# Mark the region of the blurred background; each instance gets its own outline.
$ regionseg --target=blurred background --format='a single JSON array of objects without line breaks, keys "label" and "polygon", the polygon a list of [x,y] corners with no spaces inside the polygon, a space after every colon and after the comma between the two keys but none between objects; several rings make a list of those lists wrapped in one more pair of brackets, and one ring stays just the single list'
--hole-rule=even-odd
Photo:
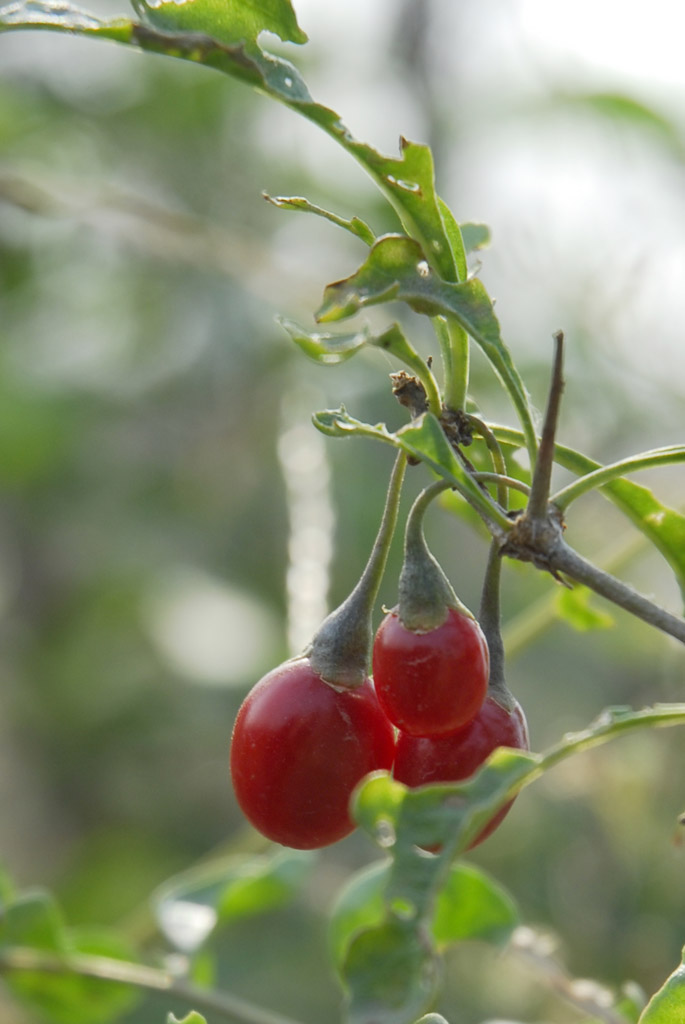
[{"label": "blurred background", "polygon": [[[136,939],[154,932],[146,900],[152,887],[213,851],[260,849],[233,800],[227,764],[232,719],[247,690],[265,671],[305,644],[321,617],[353,587],[375,534],[393,454],[369,442],[324,440],[309,423],[312,410],[344,404],[360,419],[403,423],[386,378],[397,367],[381,353],[364,354],[337,370],[309,364],[274,321],[278,312],[310,326],[325,283],[349,275],[363,258],[363,246],[328,223],[271,207],[260,194],[300,195],[385,231],[396,227],[375,187],[336,145],[294,114],[213,72],[97,42],[34,33],[0,37],[0,675],[0,856],[17,884],[51,886],[73,923],[121,924]],[[681,49],[685,11],[679,4],[522,0],[349,0],[341,6],[302,0],[294,5],[311,43],[301,50],[268,40],[300,66],[316,99],[338,110],[357,137],[393,154],[401,134],[434,147],[439,190],[460,219],[491,226],[493,247],[481,254],[483,280],[496,301],[503,334],[540,409],[544,404],[554,330],[567,337],[566,389],[560,439],[601,461],[684,440],[685,350],[681,339],[685,269],[685,83]],[[616,985],[631,977],[651,992],[678,962],[685,937],[684,854],[675,821],[685,806],[682,731],[630,737],[565,763],[523,795],[495,837],[471,855],[513,891],[527,922],[560,934],[568,970]],[[507,567],[503,586],[510,684],[527,711],[534,750],[587,723],[606,705],[682,700],[685,659],[677,645],[618,611],[582,634],[558,619],[555,584],[527,567]],[[348,872],[378,856],[362,837],[353,836],[321,854],[301,899],[288,909],[247,921],[221,935],[221,983],[311,1024],[335,1016],[340,996],[325,962],[325,912]],[[450,955],[442,1010],[452,1021],[569,1019],[570,1013],[527,966],[475,946]],[[608,503],[592,495],[573,507],[569,541],[676,613],[682,601],[668,569]],[[429,541],[465,603],[477,608],[487,548],[463,521],[436,508],[427,527]],[[514,424],[494,376],[476,352],[471,389],[486,417]],[[683,508],[683,469],[674,467],[640,477],[667,504]],[[424,354],[434,347],[427,322],[396,307],[372,312],[374,324],[399,315]],[[381,599],[392,606],[400,551],[396,543]],[[124,1018],[132,1023],[162,1018],[157,1001]],[[92,0],[97,14],[121,12],[116,2]],[[404,502],[422,485],[415,474]]]}]

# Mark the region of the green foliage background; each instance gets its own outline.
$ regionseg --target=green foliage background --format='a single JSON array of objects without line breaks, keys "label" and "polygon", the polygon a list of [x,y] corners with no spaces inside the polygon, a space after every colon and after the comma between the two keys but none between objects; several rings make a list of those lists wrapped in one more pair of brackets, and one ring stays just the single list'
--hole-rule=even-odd
[{"label": "green foliage background", "polygon": [[[153,939],[149,890],[217,846],[235,853],[261,848],[234,804],[226,765],[232,719],[245,692],[265,669],[288,654],[286,577],[292,493],[285,486],[278,439],[317,409],[344,403],[360,419],[403,423],[386,384],[392,361],[371,351],[336,371],[309,364],[273,320],[278,312],[307,324],[327,282],[349,275],[363,258],[363,244],[317,219],[272,208],[259,195],[298,194],[391,230],[385,206],[351,161],[289,112],[208,71],[81,40],[7,36],[0,44],[0,597],[3,616],[0,707],[0,848],[6,867],[21,885],[49,884],[74,925],[122,924],[132,941]],[[563,327],[570,342],[561,439],[606,462],[638,449],[682,441],[682,380],[668,306],[638,270],[654,251],[612,229],[647,216],[633,205],[634,195],[663,193],[676,220],[683,168],[683,124],[636,82],[599,83],[581,66],[576,79],[541,75],[544,58],[520,50],[526,73],[458,57],[461,49],[487,48],[510,22],[506,3],[477,18],[468,3],[450,21],[450,60],[439,3],[385,5],[367,24],[361,11],[299,17],[311,45],[295,55],[317,97],[340,111],[359,137],[391,152],[399,132],[435,147],[439,188],[463,219],[488,221],[495,245],[481,257],[502,328],[539,405],[544,401],[553,329]],[[636,735],[568,761],[522,795],[503,827],[469,859],[491,870],[516,896],[526,920],[562,934],[569,970],[617,985],[631,977],[652,992],[678,960],[685,937],[682,851],[675,822],[685,803],[680,729]],[[553,581],[515,566],[505,574],[505,620],[510,647],[509,683],[528,713],[535,750],[584,725],[604,706],[682,699],[684,656],[674,645],[618,612],[610,629],[578,633],[556,619]],[[366,840],[355,835],[321,854],[297,903],[226,927],[217,946],[221,984],[307,1022],[332,1018],[340,998],[326,960],[324,914],[350,870],[377,856]],[[324,465],[337,518],[329,603],[340,600],[354,583],[375,531],[391,454],[378,445],[328,440]],[[473,944],[450,954],[442,1013],[463,1022],[502,1016],[564,1021],[567,1012],[528,965]],[[591,557],[619,560],[620,574],[677,611],[680,597],[656,554],[645,555],[622,517],[594,495],[573,509],[570,540]],[[467,523],[436,511],[429,525],[432,545],[464,601],[475,607],[487,550]],[[569,230],[563,174],[554,173],[554,152],[593,180],[588,209]],[[476,354],[472,389],[490,416],[508,417],[494,377]],[[667,504],[682,505],[682,469],[673,466],[647,478]],[[543,202],[515,183],[523,165],[540,161]],[[212,660],[203,655],[203,629],[217,617],[226,642]],[[424,325],[407,313],[404,327],[425,353],[431,346]],[[635,337],[636,289],[654,334]],[[392,605],[398,546],[381,597]],[[156,1020],[156,1001],[124,1019]],[[174,639],[179,622],[193,632],[183,650]],[[508,206],[496,191],[509,173],[512,184]],[[230,600],[246,618],[232,629]],[[0,1020],[16,1021],[16,1006],[8,1004]],[[297,463],[296,433],[284,445]]]}]

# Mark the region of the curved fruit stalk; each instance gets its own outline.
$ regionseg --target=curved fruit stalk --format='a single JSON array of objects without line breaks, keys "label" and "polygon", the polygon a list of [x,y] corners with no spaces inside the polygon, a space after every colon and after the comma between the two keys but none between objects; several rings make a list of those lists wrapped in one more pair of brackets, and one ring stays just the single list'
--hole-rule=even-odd
[{"label": "curved fruit stalk", "polygon": [[376,634],[373,650],[373,675],[379,702],[390,720],[405,733],[416,736],[437,736],[451,733],[464,726],[476,716],[486,696],[489,673],[489,659],[487,643],[479,624],[469,610],[460,602],[440,566],[426,546],[422,526],[424,512],[431,500],[449,485],[441,481],[426,489],[415,501],[407,522],[404,562],[400,577],[398,606],[386,615]]},{"label": "curved fruit stalk", "polygon": [[325,846],[344,837],[355,828],[347,807],[353,789],[367,773],[379,769],[390,770],[395,755],[395,732],[381,709],[368,674],[372,636],[371,617],[394,529],[406,459],[400,454],[393,469],[382,522],[368,562],[361,579],[347,600],[327,617],[304,654],[273,669],[256,684],[241,705],[233,730],[230,761],[234,789],[239,805],[252,824],[269,839],[295,848],[310,849]]}]

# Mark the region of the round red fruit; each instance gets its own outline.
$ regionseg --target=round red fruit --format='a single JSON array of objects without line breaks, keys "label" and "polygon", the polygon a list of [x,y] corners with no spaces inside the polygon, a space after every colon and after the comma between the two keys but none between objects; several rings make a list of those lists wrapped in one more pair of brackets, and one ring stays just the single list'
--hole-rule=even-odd
[{"label": "round red fruit", "polygon": [[388,718],[402,731],[412,736],[439,736],[452,733],[474,719],[485,701],[489,674],[489,660],[487,642],[477,621],[471,616],[453,608],[448,608],[446,620],[437,628],[424,632],[415,632],[405,627],[396,611],[390,612],[379,626],[373,645],[373,675],[379,701]]},{"label": "round red fruit", "polygon": [[[513,705],[509,711],[489,695],[473,722],[449,736],[432,738],[411,736],[399,733],[393,774],[397,780],[413,788],[432,783],[460,781],[469,778],[497,747],[503,746],[526,750],[530,748],[526,719],[521,706],[512,697]],[[510,808],[512,801],[499,811],[472,842],[469,848],[475,847],[490,835],[501,822]]]},{"label": "round red fruit", "polygon": [[253,687],[240,708],[233,731],[230,760],[234,789],[239,805],[252,824],[270,840],[298,849],[314,849],[336,842],[354,829],[347,806],[353,789],[368,772],[392,768],[395,744],[394,730],[380,708],[370,679],[352,689],[334,689],[315,673],[308,658],[302,657],[285,663],[268,673]]}]

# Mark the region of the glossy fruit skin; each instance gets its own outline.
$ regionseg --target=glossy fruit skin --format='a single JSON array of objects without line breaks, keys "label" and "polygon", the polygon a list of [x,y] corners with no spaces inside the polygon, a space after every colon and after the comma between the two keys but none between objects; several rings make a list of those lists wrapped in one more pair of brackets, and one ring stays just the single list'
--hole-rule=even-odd
[{"label": "glossy fruit skin", "polygon": [[248,694],[237,715],[232,737],[230,761],[234,789],[239,805],[252,824],[270,840],[298,849],[315,849],[335,842],[352,832],[355,827],[348,810],[350,796],[357,783],[370,771],[392,768],[395,748],[395,732],[380,708],[370,679],[352,690],[336,690],[323,681],[312,668],[308,658],[303,657],[282,664],[263,677]]},{"label": "glossy fruit skin", "polygon": [[[492,697],[488,696],[476,718],[467,726],[449,736],[432,738],[411,736],[399,733],[393,774],[397,780],[413,788],[431,783],[459,781],[470,777],[497,747],[504,746],[526,750],[530,749],[526,718],[520,705],[515,700],[511,713]],[[501,822],[512,805],[512,800],[496,814],[470,845],[470,850],[485,840]]]},{"label": "glossy fruit skin", "polygon": [[413,736],[439,736],[452,733],[474,719],[486,698],[489,673],[489,658],[487,642],[477,621],[460,611],[449,607],[446,621],[435,629],[425,632],[413,632],[405,627],[395,610],[387,614],[376,633],[373,649],[373,676],[379,702],[389,719],[403,732]]}]

